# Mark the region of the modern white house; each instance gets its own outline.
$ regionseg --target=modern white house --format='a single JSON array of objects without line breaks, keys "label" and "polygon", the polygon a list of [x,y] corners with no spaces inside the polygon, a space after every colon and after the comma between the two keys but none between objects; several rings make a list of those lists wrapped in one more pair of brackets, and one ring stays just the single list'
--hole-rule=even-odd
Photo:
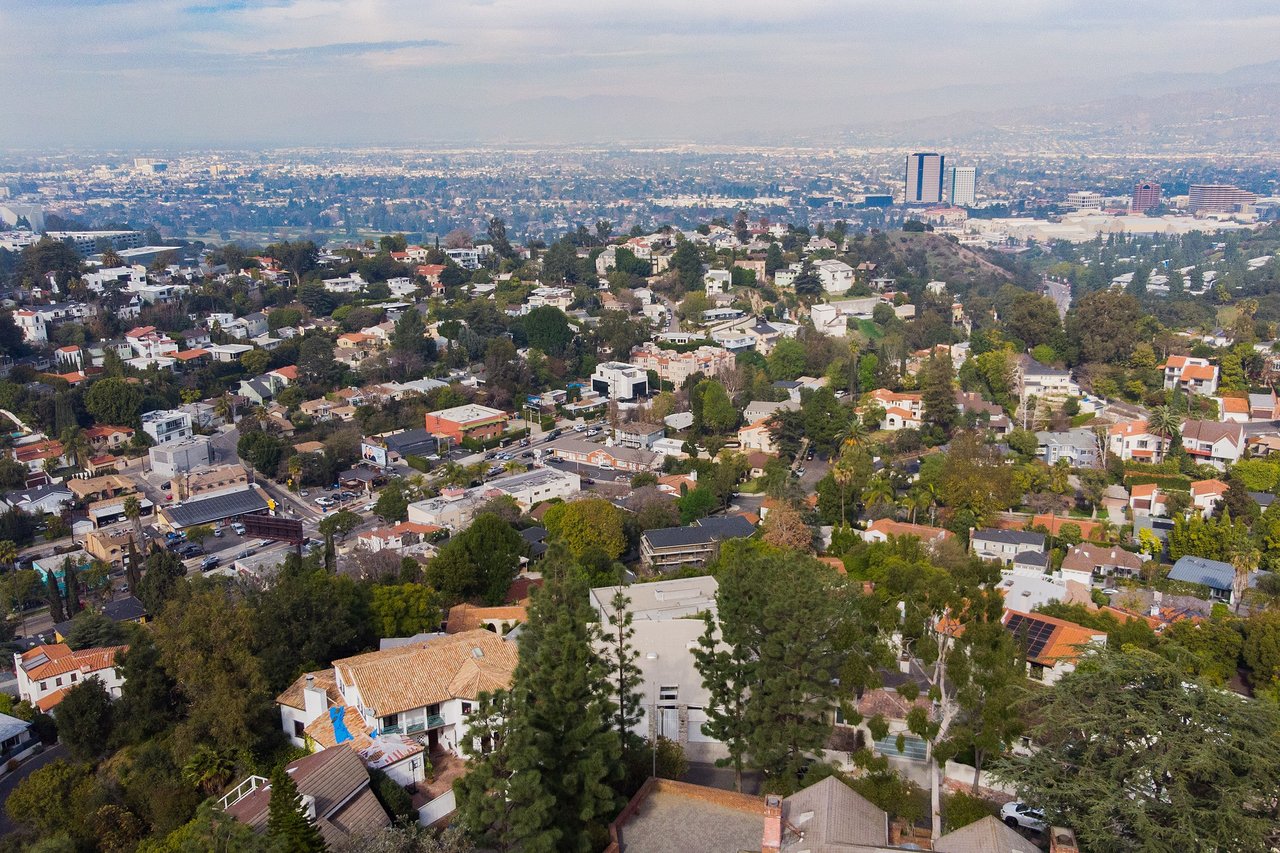
[{"label": "modern white house", "polygon": [[608,361],[598,364],[590,378],[591,388],[598,394],[611,400],[632,401],[648,395],[648,372],[644,369],[625,362]]},{"label": "modern white house", "polygon": [[151,439],[154,444],[160,444],[192,438],[193,433],[191,416],[185,412],[177,410],[158,410],[144,413],[142,417],[142,429]]}]

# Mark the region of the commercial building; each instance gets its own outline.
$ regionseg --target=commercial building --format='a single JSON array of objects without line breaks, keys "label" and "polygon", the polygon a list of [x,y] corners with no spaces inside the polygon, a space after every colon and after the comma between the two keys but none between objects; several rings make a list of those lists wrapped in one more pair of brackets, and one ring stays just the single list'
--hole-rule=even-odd
[{"label": "commercial building", "polygon": [[601,396],[613,400],[633,401],[648,394],[648,376],[645,369],[623,362],[608,361],[598,364],[590,379],[592,389]]},{"label": "commercial building", "polygon": [[959,207],[973,207],[976,203],[976,167],[954,167],[950,170],[949,193],[949,200],[951,205]]},{"label": "commercial building", "polygon": [[1189,187],[1188,200],[1188,208],[1192,213],[1203,212],[1218,212],[1225,213],[1238,212],[1244,207],[1252,205],[1257,201],[1257,196],[1253,193],[1228,185],[1206,184],[1193,184]]},{"label": "commercial building", "polygon": [[193,435],[187,438],[155,445],[148,449],[149,460],[153,471],[165,477],[173,477],[211,464],[213,460],[213,446],[209,437]]},{"label": "commercial building", "polygon": [[268,499],[258,487],[254,486],[249,488],[190,501],[160,510],[159,514],[159,525],[160,529],[177,531],[198,525],[208,525],[232,520],[245,515],[265,513],[269,507]]},{"label": "commercial building", "polygon": [[145,242],[144,232],[129,230],[103,231],[46,231],[46,237],[72,245],[81,255],[87,257],[98,252],[100,243],[110,244],[116,251],[142,247]]},{"label": "commercial building", "polygon": [[1078,211],[1101,211],[1103,198],[1099,193],[1086,191],[1068,193],[1065,203],[1065,206],[1071,210]]},{"label": "commercial building", "polygon": [[1145,181],[1136,185],[1132,195],[1131,204],[1131,212],[1141,213],[1161,205],[1162,189],[1160,184],[1149,181]]},{"label": "commercial building", "polygon": [[505,431],[509,417],[508,412],[476,404],[468,404],[425,414],[425,428],[434,435],[447,437],[455,444],[469,438],[482,441],[498,437]]},{"label": "commercial building", "polygon": [[910,154],[907,158],[905,176],[905,203],[909,205],[914,204],[940,204],[943,200],[945,161],[944,156],[937,153],[926,152]]},{"label": "commercial building", "polygon": [[536,504],[555,499],[567,500],[581,493],[581,479],[576,473],[549,468],[535,469],[523,473],[493,481],[483,488],[486,493],[500,493],[510,497],[526,512]]},{"label": "commercial building", "polygon": [[191,416],[184,412],[176,410],[158,410],[144,413],[142,417],[142,429],[152,440],[153,444],[159,444],[191,438],[193,434]]}]

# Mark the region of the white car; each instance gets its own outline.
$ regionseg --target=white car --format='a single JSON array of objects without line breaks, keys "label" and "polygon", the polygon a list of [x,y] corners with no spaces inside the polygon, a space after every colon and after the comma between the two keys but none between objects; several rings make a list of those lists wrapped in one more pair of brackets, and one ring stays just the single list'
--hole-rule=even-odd
[{"label": "white car", "polygon": [[1009,827],[1029,829],[1038,832],[1044,831],[1047,827],[1047,823],[1044,818],[1043,812],[1024,803],[1018,802],[1006,803],[1001,809],[1000,817]]}]

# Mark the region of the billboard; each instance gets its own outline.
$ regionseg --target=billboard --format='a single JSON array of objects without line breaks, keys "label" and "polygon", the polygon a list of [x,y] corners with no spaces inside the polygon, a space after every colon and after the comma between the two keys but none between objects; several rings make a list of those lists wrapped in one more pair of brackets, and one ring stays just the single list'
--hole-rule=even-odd
[{"label": "billboard", "polygon": [[287,519],[258,514],[242,516],[239,520],[245,525],[246,536],[251,536],[274,540],[296,545],[302,543],[305,539],[302,520]]},{"label": "billboard", "polygon": [[363,442],[361,446],[361,458],[365,461],[370,462],[379,467],[384,468],[388,466],[387,453],[385,446]]}]

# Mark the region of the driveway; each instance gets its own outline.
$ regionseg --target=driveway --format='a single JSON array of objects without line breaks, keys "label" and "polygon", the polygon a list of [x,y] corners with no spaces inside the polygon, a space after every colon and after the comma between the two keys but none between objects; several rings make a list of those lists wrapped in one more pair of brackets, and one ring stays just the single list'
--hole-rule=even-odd
[{"label": "driveway", "polygon": [[17,770],[0,780],[0,835],[6,835],[14,831],[16,827],[9,819],[4,806],[8,797],[15,787],[31,773],[58,758],[66,758],[66,750],[60,743],[47,748],[41,753],[32,757]]}]

